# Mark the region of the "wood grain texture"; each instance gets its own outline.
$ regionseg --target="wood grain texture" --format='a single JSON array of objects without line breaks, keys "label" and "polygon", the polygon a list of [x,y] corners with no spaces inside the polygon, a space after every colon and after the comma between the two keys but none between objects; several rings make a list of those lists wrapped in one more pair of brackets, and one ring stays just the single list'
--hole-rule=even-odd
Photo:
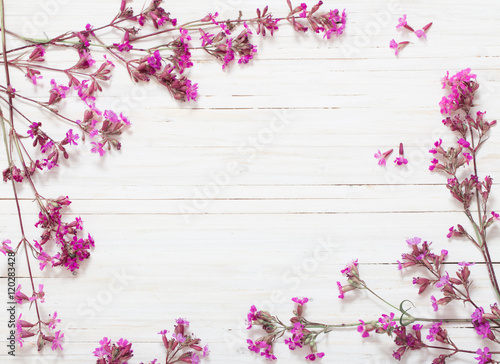
[{"label": "wood grain texture", "polygon": [[[5,363],[91,363],[97,342],[105,336],[117,340],[123,336],[133,343],[134,363],[164,358],[159,330],[172,328],[176,317],[189,318],[192,330],[211,346],[211,363],[262,363],[264,359],[246,350],[246,338],[259,336],[244,329],[246,314],[252,303],[287,320],[293,308],[291,296],[311,297],[306,313],[310,320],[337,323],[376,319],[389,309],[363,292],[354,292],[339,301],[336,283],[346,262],[359,258],[361,274],[379,294],[397,304],[411,298],[420,316],[434,317],[428,296],[418,297],[410,274],[400,275],[395,262],[406,249],[405,239],[418,235],[450,253],[450,273],[461,260],[481,261],[481,254],[463,241],[447,241],[448,227],[466,220],[444,185],[445,177],[428,171],[430,147],[436,139],[455,140],[442,125],[438,103],[443,94],[439,80],[445,75],[470,66],[481,84],[477,102],[491,120],[500,117],[500,43],[500,3],[494,0],[468,1],[325,1],[324,8],[346,8],[349,17],[345,35],[327,42],[314,34],[298,35],[284,24],[274,38],[254,38],[259,50],[255,62],[221,71],[221,64],[202,53],[192,53],[196,63],[187,75],[199,84],[199,101],[182,105],[172,100],[167,91],[156,85],[133,85],[122,67],[107,87],[99,105],[124,111],[134,124],[122,137],[123,150],[110,152],[102,159],[91,153],[88,141],[74,150],[71,163],[61,162],[60,169],[35,178],[41,194],[49,198],[67,194],[73,202],[67,215],[80,216],[97,243],[91,259],[76,276],[55,270],[34,273],[45,284],[47,296],[42,313],[58,312],[66,338],[63,352],[38,354],[30,341],[11,358],[6,351],[6,312],[0,314],[0,362]],[[73,0],[7,2],[7,28],[31,36],[50,36],[108,22],[116,13],[120,1]],[[317,347],[326,353],[323,363],[389,363],[394,346],[388,338],[377,335],[363,340],[355,330],[341,330],[320,341]],[[240,9],[246,17],[267,4],[252,0],[194,0],[164,4],[181,23],[217,11],[224,17],[234,17]],[[16,212],[9,183],[0,184],[0,239],[19,240]],[[500,178],[500,137],[496,129],[480,155],[480,174]],[[484,264],[473,266],[474,293],[485,307],[494,301]],[[29,189],[21,186],[20,198],[29,235],[36,239],[36,207]],[[448,329],[455,342],[473,350],[486,345],[458,324]],[[394,28],[403,13],[415,28],[433,22],[426,41]],[[14,74],[14,87],[31,97],[45,100],[49,78],[36,90],[19,74]],[[307,351],[291,352],[283,343],[274,350],[281,363],[303,363]],[[50,121],[43,111],[30,107],[27,113],[59,136],[68,129]],[[430,363],[436,354],[424,350],[407,354],[404,363]],[[396,149],[386,168],[377,166],[373,153],[391,148]],[[392,162],[401,141],[410,164],[399,169]],[[458,303],[439,310],[446,317],[471,315]],[[72,63],[72,52],[60,52],[47,60],[61,67]],[[392,39],[412,41],[397,59],[388,44]],[[499,228],[491,231],[491,254],[500,258]],[[25,262],[18,258],[18,283],[28,284]],[[287,13],[286,1],[268,3],[275,15]],[[64,111],[78,117],[83,110],[66,99]],[[2,297],[6,296],[6,265],[0,267]],[[499,199],[495,191],[490,204],[498,210]],[[471,363],[471,356],[464,356],[455,363]],[[23,306],[23,319],[35,316]],[[6,165],[6,155],[0,152],[0,165]],[[102,39],[117,42],[111,33]],[[20,42],[9,38],[10,48]],[[137,10],[143,3],[135,0]]]}]

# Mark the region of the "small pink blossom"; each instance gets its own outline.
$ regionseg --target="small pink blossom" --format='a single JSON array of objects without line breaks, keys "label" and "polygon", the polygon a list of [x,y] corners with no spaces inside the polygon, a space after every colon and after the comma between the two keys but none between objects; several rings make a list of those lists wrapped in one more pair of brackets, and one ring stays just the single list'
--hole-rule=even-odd
[{"label": "small pink blossom", "polygon": [[418,38],[422,38],[422,37],[426,38],[426,35],[424,31],[422,30],[417,30],[416,29],[415,34]]},{"label": "small pink blossom", "polygon": [[293,299],[292,297],[292,301],[295,302],[300,305],[303,305],[309,301],[309,299],[305,297],[303,298],[294,297]]},{"label": "small pink blossom", "polygon": [[180,333],[174,334],[176,333],[172,334],[172,337],[177,341],[180,343],[183,343],[185,340],[185,336]]},{"label": "small pink blossom", "polygon": [[468,163],[469,165],[469,162],[473,160],[473,158],[471,154],[464,152],[463,155],[465,157],[467,165]]},{"label": "small pink blossom", "polygon": [[405,14],[400,18],[398,19],[398,23],[396,26],[397,29],[401,28],[405,28],[411,31],[415,31],[414,30],[411,26],[408,25],[407,20],[406,21],[407,15]]},{"label": "small pink blossom", "polygon": [[357,331],[361,333],[363,338],[369,337],[369,332],[367,328],[368,324],[364,324],[366,323],[362,320],[358,320],[362,323],[358,326]]},{"label": "small pink blossom", "polygon": [[251,330],[253,321],[257,319],[257,310],[255,305],[252,305],[248,314],[247,315],[247,323],[250,325],[246,328]]},{"label": "small pink blossom", "polygon": [[13,251],[9,244],[11,244],[11,241],[7,239],[2,242],[2,246],[0,248],[0,252],[2,252],[5,257],[7,253],[13,253]]},{"label": "small pink blossom", "polygon": [[103,144],[94,142],[92,142],[90,143],[94,145],[91,149],[91,152],[94,153],[100,153],[98,154],[102,157],[105,153],[105,150],[103,148]]},{"label": "small pink blossom", "polygon": [[413,245],[417,245],[421,243],[421,238],[417,237],[415,237],[413,238],[407,239],[406,241],[410,246]]},{"label": "small pink blossom", "polygon": [[492,356],[493,355],[489,354],[490,350],[487,346],[483,350],[479,348],[476,352],[479,356],[474,358],[474,359],[478,360],[478,364],[484,364],[491,363]]},{"label": "small pink blossom", "polygon": [[396,326],[396,322],[394,320],[395,313],[391,312],[390,315],[382,314],[382,317],[379,318],[378,321],[381,325],[382,323],[382,329],[384,330],[388,330],[388,329]]},{"label": "small pink blossom", "polygon": [[400,51],[406,47],[410,42],[409,41],[405,41],[397,43],[393,38],[390,42],[390,48],[393,49],[394,49],[396,57],[397,56],[398,56]]},{"label": "small pink blossom", "polygon": [[54,330],[55,330],[57,323],[60,323],[61,321],[61,320],[57,318],[57,312],[54,312],[53,317],[48,320],[47,325],[49,329]]},{"label": "small pink blossom", "polygon": [[426,34],[428,30],[432,25],[433,24],[432,22],[424,26],[421,30],[417,30],[415,31],[415,35],[419,38],[423,38],[427,39],[427,38]]},{"label": "small pink blossom", "polygon": [[375,158],[378,159],[378,165],[383,166],[387,165],[386,164],[387,159],[393,151],[393,149],[391,149],[387,151],[382,153],[381,153],[379,149],[374,155]]},{"label": "small pink blossom", "polygon": [[202,40],[202,47],[204,47],[213,43],[214,34],[205,33],[203,29],[200,28],[199,31],[201,35],[200,40]]},{"label": "small pink blossom", "polygon": [[39,298],[40,302],[44,303],[45,301],[44,299],[45,293],[43,290],[44,285],[43,284],[39,284],[39,291],[34,293],[32,297],[29,298],[29,301],[32,302]]},{"label": "small pink blossom", "polygon": [[22,304],[24,300],[25,301],[30,301],[30,300],[28,296],[21,292],[21,286],[20,283],[16,289],[14,296],[14,300],[19,304]]},{"label": "small pink blossom", "polygon": [[337,282],[337,286],[340,294],[339,294],[338,298],[343,299],[344,299],[345,295],[344,296],[344,292],[342,288],[342,284],[338,281]]},{"label": "small pink blossom", "polygon": [[403,143],[400,143],[399,150],[399,157],[396,157],[395,161],[393,162],[400,166],[402,165],[406,165],[408,162],[408,161],[404,156],[404,152]]},{"label": "small pink blossom", "polygon": [[456,263],[460,266],[463,267],[467,266],[471,266],[475,264],[476,263],[473,263],[464,261],[462,262]]},{"label": "small pink blossom", "polygon": [[429,170],[432,171],[439,165],[439,160],[435,158],[431,160],[431,165],[429,166]]}]

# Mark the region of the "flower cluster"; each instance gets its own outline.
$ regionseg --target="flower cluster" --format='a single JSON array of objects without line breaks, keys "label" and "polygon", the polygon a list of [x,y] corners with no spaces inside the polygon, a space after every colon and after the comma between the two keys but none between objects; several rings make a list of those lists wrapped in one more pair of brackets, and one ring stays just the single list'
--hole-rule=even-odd
[{"label": "flower cluster", "polygon": [[[185,319],[179,318],[170,339],[167,338],[168,330],[163,330],[158,333],[162,336],[162,340],[166,351],[166,364],[171,364],[181,362],[199,364],[201,360],[209,355],[208,345],[201,347],[201,340],[193,335],[188,333],[189,322]],[[113,344],[110,339],[104,337],[99,343],[100,346],[95,349],[93,353],[97,359],[96,364],[126,364],[133,356],[132,344],[122,338]],[[159,363],[157,359],[154,359],[147,364],[152,364]]]},{"label": "flower cluster", "polygon": [[[61,196],[56,199],[47,199],[45,204],[39,214],[39,219],[35,226],[44,229],[40,241],[35,241],[33,249],[37,255],[37,258],[40,262],[40,268],[42,271],[49,262],[52,267],[59,266],[63,266],[72,272],[80,268],[78,263],[90,257],[90,248],[95,246],[93,238],[89,235],[85,239],[79,236],[83,229],[82,220],[79,216],[69,223],[63,223],[61,211],[64,207],[69,205],[71,202],[67,196]],[[51,241],[60,251],[52,256],[47,253],[46,244]]]},{"label": "flower cluster", "polygon": [[465,302],[470,302],[470,294],[469,290],[472,283],[469,279],[470,275],[470,271],[468,267],[471,263],[460,263],[459,268],[456,272],[456,277],[450,277],[449,273],[443,270],[445,260],[448,256],[448,251],[443,249],[439,255],[432,253],[429,245],[433,244],[426,241],[422,242],[421,238],[415,237],[406,241],[412,249],[411,253],[402,253],[402,262],[398,261],[398,267],[400,270],[412,267],[420,268],[428,272],[430,277],[413,277],[413,284],[419,286],[418,294],[425,292],[429,287],[433,286],[438,289],[443,293],[444,297],[440,299],[431,296],[431,303],[434,311],[438,311],[438,305],[444,306],[454,300],[461,300]]},{"label": "flower cluster", "polygon": [[277,318],[266,311],[258,311],[255,306],[251,306],[250,310],[247,316],[248,329],[250,329],[255,325],[260,326],[265,331],[265,335],[254,341],[247,339],[248,349],[251,351],[264,357],[268,360],[275,360],[277,359],[273,352],[274,346],[278,339],[288,332],[291,336],[285,339],[284,342],[290,350],[294,350],[298,348],[309,347],[309,352],[304,358],[310,361],[314,361],[323,357],[325,354],[317,350],[316,340],[320,334],[329,332],[332,328],[330,326],[308,321],[303,315],[304,307],[309,300],[308,298],[303,298],[295,297],[291,300],[296,303],[296,308],[293,312],[294,315],[290,318],[290,324],[287,325]]}]

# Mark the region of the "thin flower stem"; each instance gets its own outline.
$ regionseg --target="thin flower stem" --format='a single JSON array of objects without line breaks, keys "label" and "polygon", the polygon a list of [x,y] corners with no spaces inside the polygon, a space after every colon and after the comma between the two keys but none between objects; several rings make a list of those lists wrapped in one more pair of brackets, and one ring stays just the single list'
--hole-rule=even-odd
[{"label": "thin flower stem", "polygon": [[[479,243],[481,248],[482,253],[487,266],[489,277],[493,287],[498,299],[500,299],[500,288],[493,265],[487,244],[486,239],[486,233],[482,219],[482,213],[480,201],[479,192],[477,188],[475,188],[476,201],[477,205],[477,211],[479,220],[480,228],[476,225],[477,230],[478,228],[478,234],[481,240]],[[470,111],[466,110],[469,130],[470,132],[474,174],[477,178],[478,176],[476,155],[477,151],[475,145],[473,129],[469,120],[470,118],[469,112]]]},{"label": "thin flower stem", "polygon": [[402,313],[403,313],[399,308],[393,305],[381,297],[372,290],[365,284],[364,287],[366,289],[372,294],[383,302],[385,303],[396,310]]}]

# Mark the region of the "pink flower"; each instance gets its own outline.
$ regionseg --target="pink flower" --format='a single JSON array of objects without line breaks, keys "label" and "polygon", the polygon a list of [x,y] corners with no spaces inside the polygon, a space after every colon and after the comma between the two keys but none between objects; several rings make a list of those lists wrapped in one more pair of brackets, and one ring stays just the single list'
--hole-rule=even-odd
[{"label": "pink flower", "polygon": [[414,238],[407,239],[406,241],[410,246],[412,245],[416,245],[420,244],[421,240],[422,239],[418,237],[414,237]]},{"label": "pink flower", "polygon": [[415,31],[415,35],[419,38],[424,37],[426,40],[426,34],[428,30],[432,25],[433,23],[431,22],[423,27],[422,30],[417,30]]},{"label": "pink flower", "polygon": [[375,158],[378,159],[378,165],[383,166],[387,165],[386,164],[387,159],[393,151],[393,149],[391,149],[383,153],[381,153],[379,149],[374,155]]},{"label": "pink flower", "polygon": [[180,41],[183,42],[183,43],[188,41],[192,39],[191,38],[189,35],[189,31],[187,29],[179,28],[179,30],[181,34],[179,38]]},{"label": "pink flower", "polygon": [[191,363],[194,364],[198,364],[200,363],[200,359],[198,355],[196,353],[192,352],[191,359]]},{"label": "pink flower", "polygon": [[403,165],[408,163],[408,160],[406,158],[402,157],[396,157],[395,161],[393,162],[396,163],[398,165]]},{"label": "pink flower", "polygon": [[419,38],[423,37],[426,38],[426,35],[424,31],[422,30],[416,30],[415,33],[415,35]]},{"label": "pink flower", "polygon": [[408,161],[405,157],[404,159],[404,152],[403,143],[400,143],[399,150],[399,157],[396,158],[394,162],[395,163],[400,166],[401,165],[405,165],[409,162]]},{"label": "pink flower", "polygon": [[47,324],[48,328],[52,330],[55,330],[56,326],[56,324],[61,322],[61,320],[59,319],[57,319],[57,312],[54,312],[53,317],[48,320],[46,324]]},{"label": "pink flower", "polygon": [[499,214],[494,211],[492,211],[491,214],[494,219],[498,221],[500,221],[500,214]]},{"label": "pink flower", "polygon": [[105,150],[103,148],[103,144],[94,142],[93,142],[90,143],[94,145],[91,150],[92,153],[100,153],[98,154],[102,157],[105,153]]},{"label": "pink flower", "polygon": [[472,107],[475,93],[479,86],[476,80],[476,75],[470,73],[470,68],[467,68],[450,77],[448,71],[446,76],[442,80],[443,88],[450,87],[452,91],[448,95],[443,97],[439,104],[440,105],[442,114],[449,114],[454,111],[461,109],[468,110]]},{"label": "pink flower", "polygon": [[43,62],[44,60],[43,55],[44,57],[45,51],[45,50],[43,46],[39,45],[37,45],[33,50],[29,57],[28,56],[28,61],[34,61]]},{"label": "pink flower", "polygon": [[411,31],[415,31],[414,30],[411,26],[409,26],[406,20],[407,17],[405,13],[401,18],[398,19],[398,23],[396,26],[397,30],[399,28],[405,28]]},{"label": "pink flower", "polygon": [[250,311],[247,315],[247,321],[248,325],[247,330],[250,330],[252,327],[252,322],[255,320],[257,320],[257,309],[254,304],[250,307]]},{"label": "pink flower", "polygon": [[469,163],[473,158],[471,154],[464,152],[463,154],[464,158],[465,156],[466,162],[468,165]]},{"label": "pink flower", "polygon": [[193,84],[190,80],[186,80],[185,86],[186,90],[185,88],[186,101],[190,101],[191,100],[195,101],[197,97],[197,94],[198,84],[196,83]]},{"label": "pink flower", "polygon": [[453,226],[449,228],[449,233],[447,234],[447,238],[451,238],[454,234],[455,230],[454,226]]},{"label": "pink flower", "polygon": [[300,343],[300,339],[298,338],[294,335],[294,337],[290,339],[285,339],[284,342],[288,346],[290,350],[295,350],[297,347],[302,348],[302,344]]},{"label": "pink flower", "polygon": [[175,320],[178,325],[183,325],[187,327],[189,326],[190,322],[183,318],[179,318]]},{"label": "pink flower", "polygon": [[79,135],[77,134],[73,134],[73,130],[71,128],[66,134],[66,139],[68,143],[68,144],[73,145],[78,145],[75,141],[79,139]]},{"label": "pink flower", "polygon": [[39,79],[43,79],[43,77],[40,72],[40,71],[29,68],[26,68],[26,77],[29,78],[34,85],[37,85],[37,80]]},{"label": "pink flower", "polygon": [[460,145],[465,148],[469,148],[470,147],[470,143],[463,138],[461,138],[456,142]]},{"label": "pink flower", "polygon": [[491,358],[492,358],[491,354],[489,354],[490,349],[487,347],[485,347],[484,350],[478,349],[477,348],[476,354],[480,355],[479,356],[474,358],[474,359],[478,360],[478,364],[486,364],[491,362]]},{"label": "pink flower", "polygon": [[204,30],[200,28],[199,31],[201,35],[200,40],[202,40],[202,47],[204,47],[207,45],[208,45],[212,44],[214,36],[213,34],[205,33]]},{"label": "pink flower", "polygon": [[49,99],[48,104],[51,105],[58,102],[62,99],[66,97],[66,91],[69,90],[69,87],[57,84],[53,78],[50,83],[51,83],[52,87],[50,91],[50,95]]},{"label": "pink flower", "polygon": [[395,50],[395,55],[398,56],[400,51],[406,47],[410,42],[409,41],[405,41],[397,43],[393,38],[390,42],[390,48]]},{"label": "pink flower", "polygon": [[358,320],[362,323],[358,326],[357,331],[361,333],[363,338],[369,337],[369,332],[367,328],[368,325],[362,320]]},{"label": "pink flower", "polygon": [[2,246],[0,248],[0,252],[1,252],[6,256],[7,253],[13,253],[13,249],[8,245],[11,244],[11,241],[7,239],[2,242]]},{"label": "pink flower", "polygon": [[383,330],[387,330],[389,328],[396,326],[396,322],[393,320],[395,315],[395,314],[391,312],[390,315],[382,314],[382,318],[381,316],[378,320],[382,325]]},{"label": "pink flower", "polygon": [[433,296],[431,296],[431,303],[434,311],[437,311],[438,310],[438,306],[436,298]]},{"label": "pink flower", "polygon": [[325,356],[326,355],[322,352],[320,353],[314,353],[310,354],[305,357],[307,360],[314,361],[318,358],[319,359]]},{"label": "pink flower", "polygon": [[441,321],[433,324],[431,328],[429,330],[429,336],[428,334],[426,338],[431,342],[438,338],[438,335],[442,333],[443,331],[442,327],[441,329],[442,321]]},{"label": "pink flower", "polygon": [[24,300],[25,301],[30,301],[29,297],[20,291],[21,290],[21,286],[20,283],[16,289],[14,296],[14,300],[19,304],[22,304]]},{"label": "pink flower", "polygon": [[431,165],[429,166],[429,170],[432,171],[439,165],[439,160],[435,158],[431,160]]},{"label": "pink flower", "polygon": [[457,263],[458,265],[462,267],[471,266],[475,264],[476,263],[473,263],[464,261],[462,262]]},{"label": "pink flower", "polygon": [[34,293],[34,295],[28,299],[30,300],[28,301],[32,302],[36,300],[36,299],[40,299],[40,302],[44,303],[45,301],[44,299],[45,293],[43,290],[44,285],[43,284],[39,284],[39,291]]},{"label": "pink flower", "polygon": [[174,334],[176,333],[172,334],[172,337],[177,341],[180,343],[183,343],[185,340],[185,336],[180,333]]},{"label": "pink flower", "polygon": [[231,61],[233,61],[235,57],[234,51],[232,49],[232,39],[230,38],[228,38],[225,45],[226,51],[223,61],[222,69],[225,69]]},{"label": "pink flower", "polygon": [[157,71],[161,70],[162,66],[162,58],[160,54],[159,50],[156,50],[153,55],[147,58],[147,61],[150,66],[155,70]]},{"label": "pink flower", "polygon": [[435,287],[439,288],[444,287],[449,284],[449,275],[446,271],[445,273],[447,274],[441,276],[439,280],[435,283]]},{"label": "pink flower", "polygon": [[307,14],[306,9],[307,9],[307,5],[305,3],[301,3],[300,7],[302,8],[302,12],[298,15],[302,18],[306,18]]},{"label": "pink flower", "polygon": [[294,297],[293,299],[292,297],[292,301],[295,302],[300,305],[303,305],[309,301],[309,299],[305,297],[303,298]]},{"label": "pink flower", "polygon": [[127,30],[124,35],[124,37],[121,43],[113,43],[114,46],[118,48],[118,51],[123,52],[129,52],[133,47],[129,42],[129,33]]},{"label": "pink flower", "polygon": [[342,285],[338,280],[337,282],[337,286],[340,294],[339,294],[338,298],[343,299],[345,298],[344,293]]},{"label": "pink flower", "polygon": [[430,148],[429,153],[434,154],[438,153],[438,149],[439,151],[442,143],[442,139],[440,138],[439,140],[434,143],[434,148],[431,149]]},{"label": "pink flower", "polygon": [[55,331],[55,336],[52,342],[52,350],[54,351],[59,348],[62,350],[63,350],[62,343],[64,336],[65,335],[60,332],[62,331],[57,331],[56,333]]},{"label": "pink flower", "polygon": [[255,342],[255,345],[254,342],[252,340],[248,339],[247,338],[248,349],[253,352],[258,353],[260,352],[261,348],[258,344],[260,342]]}]

